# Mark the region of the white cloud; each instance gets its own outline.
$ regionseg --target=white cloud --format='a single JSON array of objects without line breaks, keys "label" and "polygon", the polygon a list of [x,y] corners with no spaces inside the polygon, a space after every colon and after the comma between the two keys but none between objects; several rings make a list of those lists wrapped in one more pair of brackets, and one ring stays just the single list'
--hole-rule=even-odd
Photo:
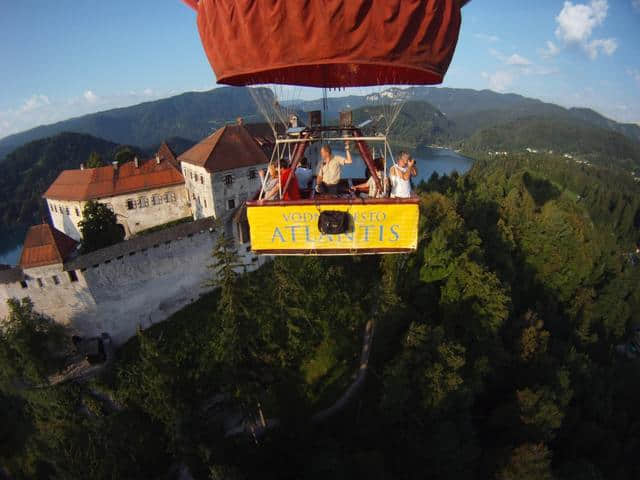
[{"label": "white cloud", "polygon": [[165,97],[172,94],[168,91],[159,91],[148,88],[143,91],[131,91],[107,95],[97,95],[91,90],[87,90],[72,98],[54,99],[42,94],[35,94],[18,104],[5,110],[0,110],[0,138],[41,125],[48,124],[74,117],[108,109],[128,106],[147,101]]},{"label": "white cloud", "polygon": [[90,90],[88,90],[84,92],[83,96],[86,101],[93,104],[97,102],[99,98],[98,97],[97,95]]},{"label": "white cloud", "polygon": [[585,50],[589,57],[593,60],[597,58],[599,53],[603,53],[610,56],[617,50],[618,44],[615,39],[610,38],[608,39],[597,39],[590,42],[584,45]]},{"label": "white cloud", "polygon": [[36,110],[42,106],[51,104],[47,96],[40,94],[35,94],[25,101],[23,105],[19,109],[20,112],[30,112]]},{"label": "white cloud", "polygon": [[569,1],[565,1],[563,8],[556,18],[558,26],[555,33],[558,38],[568,43],[579,43],[586,42],[591,35],[594,28],[601,25],[604,21],[607,15],[608,9],[608,4],[607,0],[593,0],[588,4],[574,4]]},{"label": "white cloud", "polygon": [[482,72],[482,77],[488,80],[488,85],[491,90],[502,93],[506,92],[507,90],[512,84],[514,80],[514,74],[510,72],[506,71],[502,71],[498,70],[492,74],[485,73],[487,72]]},{"label": "white cloud", "polygon": [[506,59],[506,64],[509,65],[523,66],[527,66],[532,64],[532,62],[526,58],[518,54],[514,54],[512,55]]},{"label": "white cloud", "polygon": [[[555,19],[557,24],[555,35],[564,45],[581,47],[592,60],[597,58],[600,53],[611,55],[615,52],[618,46],[617,40],[613,38],[601,39],[591,39],[594,30],[603,24],[607,16],[609,6],[607,0],[591,0],[591,2],[582,4],[565,1],[562,9]],[[553,56],[559,52],[554,43],[548,40],[546,49],[541,52],[543,56]]]},{"label": "white cloud", "polygon": [[540,55],[544,58],[549,58],[555,56],[560,52],[560,48],[553,42],[551,41],[547,41],[546,43],[546,47],[542,49],[539,50]]},{"label": "white cloud", "polygon": [[502,62],[507,65],[514,66],[519,66],[521,67],[531,65],[532,63],[530,60],[516,53],[515,53],[510,56],[504,54],[498,50],[492,48],[488,50],[490,54],[498,59]]},{"label": "white cloud", "polygon": [[498,36],[481,33],[478,33],[474,34],[474,37],[479,39],[490,43],[494,43],[500,41],[500,39]]}]

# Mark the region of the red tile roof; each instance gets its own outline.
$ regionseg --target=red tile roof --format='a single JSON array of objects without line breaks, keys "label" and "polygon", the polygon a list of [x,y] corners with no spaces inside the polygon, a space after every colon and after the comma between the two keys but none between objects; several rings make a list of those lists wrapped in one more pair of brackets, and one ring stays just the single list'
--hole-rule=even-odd
[{"label": "red tile roof", "polygon": [[269,159],[252,136],[243,125],[229,125],[223,127],[182,154],[178,157],[179,161],[203,167],[210,172],[221,171],[268,163]]},{"label": "red tile roof", "polygon": [[167,145],[163,144],[158,151],[159,163],[154,158],[139,162],[139,167],[135,167],[135,161],[128,162],[121,165],[116,170],[112,165],[96,168],[63,171],[50,186],[43,196],[48,199],[79,201],[109,197],[146,190],[165,187],[184,183],[184,179],[177,165],[177,160]]},{"label": "red tile roof", "polygon": [[19,263],[19,266],[25,269],[53,264],[62,263],[76,247],[77,242],[63,233],[46,224],[32,226],[28,231],[25,239]]},{"label": "red tile roof", "polygon": [[176,167],[180,171],[179,163],[175,155],[175,154],[166,142],[163,142],[159,148],[157,154],[161,160],[166,160]]}]

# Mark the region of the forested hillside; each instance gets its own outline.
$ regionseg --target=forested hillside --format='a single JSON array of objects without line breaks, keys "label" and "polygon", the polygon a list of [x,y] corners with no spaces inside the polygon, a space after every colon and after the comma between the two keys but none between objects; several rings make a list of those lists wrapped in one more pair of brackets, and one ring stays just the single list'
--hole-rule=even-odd
[{"label": "forested hillside", "polygon": [[[0,338],[0,395],[2,424],[10,426],[0,438],[0,461],[15,478],[159,478],[186,465],[195,478],[553,479],[640,478],[637,452],[640,447],[640,363],[617,354],[614,346],[627,340],[631,326],[640,323],[640,268],[630,255],[639,231],[638,185],[599,167],[580,166],[561,157],[520,155],[498,160],[481,158],[465,177],[433,177],[421,187],[420,243],[415,255],[339,258],[277,258],[255,273],[238,278],[233,272],[234,254],[221,242],[211,259],[220,279],[218,291],[132,339],[120,352],[110,371],[90,383],[32,390],[49,368],[36,316],[25,306],[14,306],[11,329]],[[312,415],[336,401],[358,369],[358,354],[366,321],[376,320],[369,376],[360,395],[329,421],[311,424]],[[279,419],[278,426],[262,435],[233,435],[228,425],[233,417],[260,419],[260,409],[269,423]]]},{"label": "forested hillside", "polygon": [[[404,149],[417,150],[435,142],[450,142],[453,138],[453,131],[455,127],[449,119],[433,106],[426,102],[408,102],[402,106],[396,121],[392,126],[389,137],[390,141],[396,146]],[[375,120],[374,129],[384,132],[386,128],[386,122],[391,119],[384,116],[391,117],[391,108],[379,106],[370,106],[357,108],[353,113],[355,125],[370,119]]]},{"label": "forested hillside", "polygon": [[640,142],[633,141],[619,133],[604,129],[583,124],[579,122],[540,117],[523,117],[523,118],[480,130],[464,141],[464,149],[474,152],[501,151],[521,151],[528,147],[542,151],[552,150],[558,153],[577,153],[585,155],[599,162],[610,166],[617,165],[632,169],[640,166]]}]

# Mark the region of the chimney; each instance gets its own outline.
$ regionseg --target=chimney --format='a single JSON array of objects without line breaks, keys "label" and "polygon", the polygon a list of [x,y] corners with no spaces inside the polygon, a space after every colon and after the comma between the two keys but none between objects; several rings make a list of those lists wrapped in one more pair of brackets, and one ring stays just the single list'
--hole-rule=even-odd
[{"label": "chimney", "polygon": [[157,164],[159,165],[161,161],[161,159],[158,153],[155,157],[156,163]]},{"label": "chimney", "polygon": [[115,171],[119,170],[118,169],[118,162],[116,161],[112,161],[112,165]]},{"label": "chimney", "polygon": [[85,168],[84,164],[82,162],[80,165],[80,170],[84,170]]},{"label": "chimney", "polygon": [[236,122],[238,126],[242,126],[244,123],[244,121],[242,117],[237,117]]},{"label": "chimney", "polygon": [[139,160],[137,156],[134,157],[134,162],[135,168],[139,168]]}]

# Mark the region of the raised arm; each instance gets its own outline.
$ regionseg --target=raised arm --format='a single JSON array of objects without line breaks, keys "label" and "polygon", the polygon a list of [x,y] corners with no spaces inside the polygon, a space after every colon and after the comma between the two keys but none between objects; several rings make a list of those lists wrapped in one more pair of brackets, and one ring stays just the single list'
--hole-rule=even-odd
[{"label": "raised arm", "polygon": [[345,141],[345,151],[346,153],[345,164],[352,164],[352,159],[350,151],[350,146],[348,141]]},{"label": "raised arm", "polygon": [[412,157],[409,161],[408,168],[409,166],[408,170],[410,174],[410,176],[417,176],[418,172],[415,160]]}]

